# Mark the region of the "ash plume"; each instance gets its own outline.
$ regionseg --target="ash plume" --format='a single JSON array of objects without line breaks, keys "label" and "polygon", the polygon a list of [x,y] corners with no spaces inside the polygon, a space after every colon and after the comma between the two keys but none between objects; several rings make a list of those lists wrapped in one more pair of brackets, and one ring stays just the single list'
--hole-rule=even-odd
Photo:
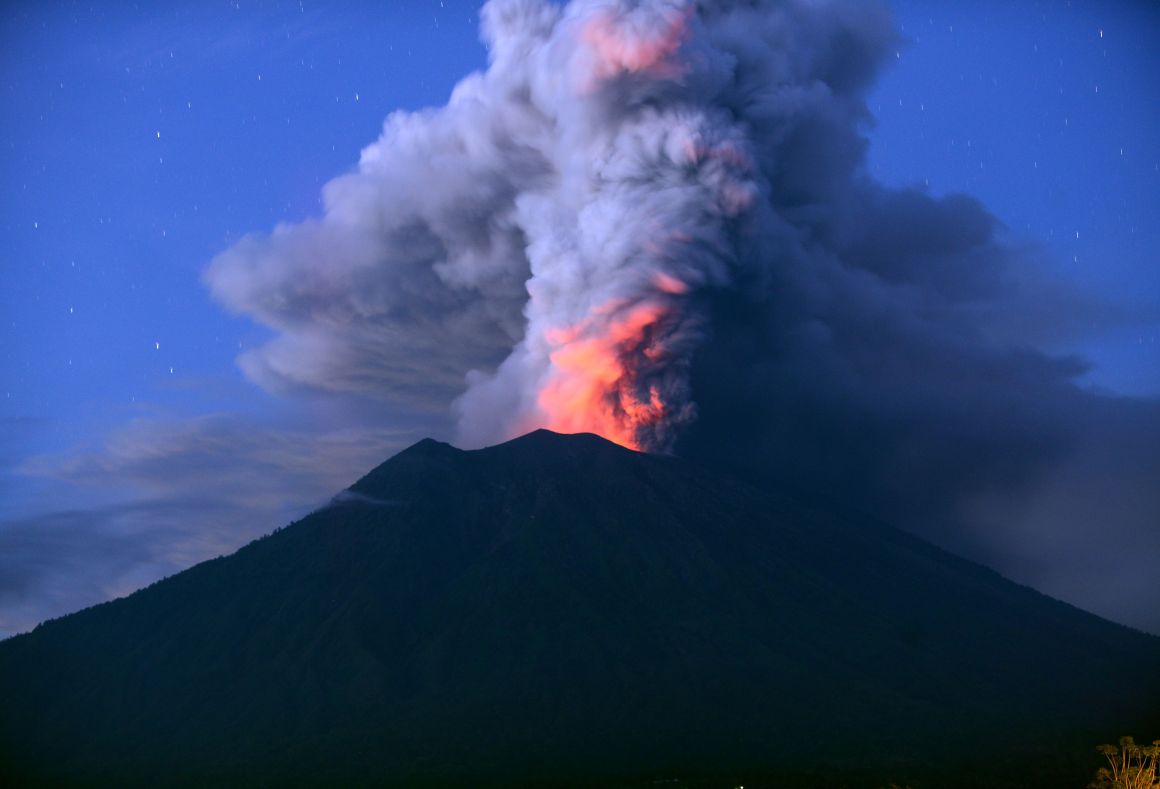
[{"label": "ash plume", "polygon": [[[543,0],[491,0],[481,12],[490,64],[458,83],[446,107],[392,114],[354,171],[327,184],[321,218],[248,237],[213,260],[204,277],[218,300],[276,330],[276,339],[239,360],[249,377],[269,388],[318,390],[379,400],[395,411],[450,413],[457,443],[472,448],[538,428],[595,432],[630,447],[690,455],[897,523],[1073,599],[1096,582],[1027,567],[1043,538],[1042,513],[1066,513],[1053,539],[1096,540],[1092,525],[1066,522],[1067,498],[1101,494],[1099,479],[1160,478],[1160,405],[1096,394],[1077,386],[1085,361],[1046,354],[1020,339],[1018,315],[1051,313],[1028,283],[1028,256],[976,199],[878,185],[865,170],[866,93],[900,41],[886,4],[861,0],[575,0],[563,7]],[[1127,514],[1124,537],[1156,560],[1158,493],[1142,485],[1116,488]],[[1058,484],[1078,456],[1106,458],[1105,472],[1078,486]],[[1139,621],[1160,631],[1154,614]]]}]

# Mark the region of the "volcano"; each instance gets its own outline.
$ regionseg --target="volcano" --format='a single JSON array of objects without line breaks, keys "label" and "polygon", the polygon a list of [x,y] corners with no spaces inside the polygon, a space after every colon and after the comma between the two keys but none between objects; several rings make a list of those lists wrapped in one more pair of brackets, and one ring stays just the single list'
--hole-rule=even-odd
[{"label": "volcano", "polygon": [[883,786],[1079,786],[1090,777],[1095,744],[1160,723],[1160,640],[1078,610],[882,524],[852,519],[675,458],[633,452],[592,435],[561,435],[542,430],[498,446],[467,452],[427,439],[391,458],[316,512],[223,558],[213,559],[123,598],[51,622],[0,643],[0,776],[7,785],[153,785],[646,786]]}]

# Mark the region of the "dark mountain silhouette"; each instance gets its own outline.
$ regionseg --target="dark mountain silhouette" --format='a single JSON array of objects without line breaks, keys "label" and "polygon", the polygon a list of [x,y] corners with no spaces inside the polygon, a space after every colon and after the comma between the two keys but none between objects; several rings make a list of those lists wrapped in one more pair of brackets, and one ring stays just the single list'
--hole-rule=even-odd
[{"label": "dark mountain silhouette", "polygon": [[1082,786],[1097,743],[1159,723],[1160,640],[1099,619],[885,526],[845,520],[671,458],[633,453],[591,435],[564,436],[540,431],[499,446],[468,452],[426,439],[382,464],[325,508],[224,558],[208,561],[131,596],[52,621],[0,645],[0,783],[126,785],[438,785],[729,786],[882,786],[888,779],[923,786]]}]

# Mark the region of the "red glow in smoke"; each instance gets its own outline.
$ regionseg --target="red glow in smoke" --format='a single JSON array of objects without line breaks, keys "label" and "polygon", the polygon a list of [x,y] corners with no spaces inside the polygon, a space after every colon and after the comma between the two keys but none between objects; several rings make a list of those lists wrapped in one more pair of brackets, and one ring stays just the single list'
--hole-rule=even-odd
[{"label": "red glow in smoke", "polygon": [[609,11],[593,14],[583,28],[582,37],[596,57],[595,75],[600,81],[625,73],[645,73],[660,77],[673,77],[682,75],[685,68],[674,62],[673,57],[687,37],[691,10],[681,14],[673,14],[658,30],[643,32],[623,24],[616,14]]},{"label": "red glow in smoke", "polygon": [[[656,335],[657,325],[669,315],[666,307],[654,303],[642,303],[611,320],[589,320],[578,326],[549,332],[547,339],[556,348],[549,354],[554,369],[538,397],[538,404],[547,418],[546,428],[563,433],[591,432],[634,450],[643,449],[640,436],[647,433],[665,418],[667,409],[657,386],[650,386],[644,391],[639,381],[640,365],[663,361],[666,351]],[[615,305],[607,305],[593,314],[607,313],[615,309]]]},{"label": "red glow in smoke", "polygon": [[686,293],[689,289],[688,285],[681,280],[673,276],[663,272],[657,272],[653,278],[653,284],[660,290],[665,293],[672,295],[680,295]]}]

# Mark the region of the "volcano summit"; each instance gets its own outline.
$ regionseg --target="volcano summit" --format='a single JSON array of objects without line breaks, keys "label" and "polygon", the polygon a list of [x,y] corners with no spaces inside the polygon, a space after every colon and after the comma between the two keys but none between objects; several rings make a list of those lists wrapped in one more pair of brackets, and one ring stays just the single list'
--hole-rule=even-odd
[{"label": "volcano summit", "polygon": [[0,769],[9,784],[192,785],[208,784],[646,786],[663,779],[689,786],[880,786],[893,779],[919,786],[1065,786],[1087,780],[1091,745],[1158,721],[1160,640],[1086,614],[887,526],[845,519],[672,458],[632,452],[592,435],[561,435],[541,430],[498,446],[467,452],[427,439],[390,458],[321,510],[226,557],[208,561],[126,598],[87,609],[0,644]]}]

